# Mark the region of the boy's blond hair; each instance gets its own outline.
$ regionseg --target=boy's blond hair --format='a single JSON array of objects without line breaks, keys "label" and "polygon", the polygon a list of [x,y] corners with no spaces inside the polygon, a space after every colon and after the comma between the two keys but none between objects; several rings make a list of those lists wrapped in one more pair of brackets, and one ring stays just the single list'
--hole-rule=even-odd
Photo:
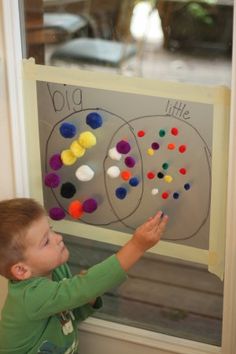
[{"label": "boy's blond hair", "polygon": [[0,201],[0,274],[9,279],[13,279],[11,272],[11,266],[24,259],[24,252],[27,246],[25,240],[25,235],[28,229],[34,221],[38,220],[41,217],[46,214],[45,210],[39,203],[32,199],[28,198],[16,198],[11,200]]}]

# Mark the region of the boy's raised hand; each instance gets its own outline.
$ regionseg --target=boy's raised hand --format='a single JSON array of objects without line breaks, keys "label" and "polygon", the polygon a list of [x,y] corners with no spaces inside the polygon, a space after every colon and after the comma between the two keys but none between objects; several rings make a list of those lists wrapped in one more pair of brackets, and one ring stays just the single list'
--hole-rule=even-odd
[{"label": "boy's raised hand", "polygon": [[144,252],[155,245],[157,243],[158,243],[161,237],[165,230],[166,225],[168,220],[168,216],[163,214],[162,211],[158,211],[156,215],[155,216],[148,219],[148,221],[143,224],[136,229],[132,238],[133,241],[140,250]]},{"label": "boy's raised hand", "polygon": [[152,247],[157,244],[165,230],[166,225],[168,220],[168,216],[159,211],[154,217],[149,218],[146,222],[136,229],[131,239],[118,251],[116,255],[120,263],[122,268],[126,271],[138,261],[142,257],[146,250],[150,249]]}]

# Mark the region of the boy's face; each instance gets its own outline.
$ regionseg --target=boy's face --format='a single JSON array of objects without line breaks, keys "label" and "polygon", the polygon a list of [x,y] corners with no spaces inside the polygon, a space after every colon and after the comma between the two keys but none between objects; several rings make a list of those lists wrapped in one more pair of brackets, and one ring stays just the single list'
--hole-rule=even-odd
[{"label": "boy's face", "polygon": [[42,216],[39,220],[33,222],[27,232],[25,242],[26,240],[27,248],[24,254],[25,258],[23,262],[27,267],[30,273],[29,277],[42,276],[49,276],[54,269],[68,260],[69,256],[69,252],[65,245],[63,241],[62,236],[54,232],[50,227],[46,216]]}]

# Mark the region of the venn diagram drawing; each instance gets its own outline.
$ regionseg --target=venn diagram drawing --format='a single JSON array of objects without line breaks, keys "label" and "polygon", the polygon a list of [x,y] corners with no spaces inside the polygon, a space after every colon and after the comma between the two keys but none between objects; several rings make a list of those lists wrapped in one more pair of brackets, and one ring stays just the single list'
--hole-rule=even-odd
[{"label": "venn diagram drawing", "polygon": [[[209,145],[199,131],[191,122],[163,113],[130,117],[122,116],[101,107],[92,106],[88,108],[83,108],[70,113],[59,120],[56,117],[41,145],[45,204],[51,217],[56,220],[64,218],[70,220],[130,233],[138,226],[159,210],[169,215],[170,220],[166,234],[164,239],[179,242],[184,242],[198,236],[199,231],[209,222],[211,191],[211,153]],[[40,135],[45,134],[42,128]],[[41,122],[45,122],[44,116]]]}]

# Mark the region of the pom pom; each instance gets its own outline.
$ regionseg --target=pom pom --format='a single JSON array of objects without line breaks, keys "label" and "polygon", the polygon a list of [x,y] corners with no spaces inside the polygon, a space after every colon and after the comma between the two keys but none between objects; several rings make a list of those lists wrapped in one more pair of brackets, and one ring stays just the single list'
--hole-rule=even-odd
[{"label": "pom pom", "polygon": [[132,168],[135,166],[136,162],[134,158],[130,156],[129,156],[125,158],[125,163],[127,167]]},{"label": "pom pom", "polygon": [[181,145],[179,148],[179,152],[182,153],[184,153],[186,150],[186,145]]},{"label": "pom pom", "polygon": [[67,182],[63,184],[62,184],[61,188],[61,192],[60,190],[62,197],[63,197],[68,199],[73,197],[76,192],[76,188],[75,187],[72,183],[68,182]]},{"label": "pom pom", "polygon": [[95,199],[91,198],[86,200],[85,200],[83,204],[83,211],[88,213],[92,213],[96,210],[98,205],[97,206],[97,201]]},{"label": "pom pom", "polygon": [[71,202],[68,209],[69,214],[75,219],[79,219],[83,214],[83,207],[80,201],[78,200],[74,200],[76,201]]},{"label": "pom pom", "polygon": [[57,174],[53,173],[51,173],[47,174],[44,178],[44,182],[47,187],[54,188],[58,187],[60,183],[60,178]]},{"label": "pom pom", "polygon": [[91,112],[93,113],[89,113],[86,118],[86,124],[90,126],[92,129],[96,129],[102,126],[102,122],[103,123],[101,115],[96,112]]},{"label": "pom pom", "polygon": [[162,137],[164,137],[166,134],[165,130],[161,129],[159,132],[159,136]]},{"label": "pom pom", "polygon": [[78,140],[79,144],[84,148],[90,148],[96,145],[96,138],[94,134],[88,131],[84,131],[86,132],[81,133]]},{"label": "pom pom", "polygon": [[129,171],[122,171],[121,174],[121,178],[126,181],[128,181],[131,177],[131,172]]},{"label": "pom pom", "polygon": [[147,153],[149,156],[153,156],[154,154],[154,150],[151,148],[150,147],[147,151]]},{"label": "pom pom", "polygon": [[187,172],[185,168],[180,168],[179,170],[180,174],[185,175],[186,173]]},{"label": "pom pom", "polygon": [[173,194],[173,198],[176,199],[180,198],[179,197],[179,193],[178,192],[174,192]]},{"label": "pom pom", "polygon": [[173,181],[173,177],[169,175],[165,175],[164,178],[165,182],[170,183]]},{"label": "pom pom", "polygon": [[62,151],[61,156],[61,157],[63,164],[68,166],[72,165],[76,162],[77,158],[75,156],[72,152],[72,151],[68,149],[69,150],[66,150]]},{"label": "pom pom", "polygon": [[141,137],[145,136],[145,131],[141,130],[139,131],[138,131],[137,135],[139,136],[137,137]]},{"label": "pom pom", "polygon": [[131,150],[131,146],[130,145],[127,141],[123,140],[121,140],[121,141],[117,143],[116,148],[118,152],[122,154],[126,154]]},{"label": "pom pom", "polygon": [[63,123],[62,123],[59,129],[61,134],[64,138],[71,138],[75,136],[77,131],[76,126],[74,124],[66,122],[65,122]]},{"label": "pom pom", "polygon": [[175,136],[179,135],[178,134],[178,129],[174,127],[171,129],[171,134]]},{"label": "pom pom", "polygon": [[171,143],[168,144],[168,149],[170,150],[174,150],[175,148],[175,144]]},{"label": "pom pom", "polygon": [[120,187],[116,189],[115,193],[117,198],[119,199],[123,199],[125,198],[127,194],[127,190],[123,187]]},{"label": "pom pom", "polygon": [[94,171],[87,165],[83,165],[81,166],[77,169],[75,174],[78,179],[78,180],[83,181],[90,181],[94,176]]},{"label": "pom pom", "polygon": [[165,199],[167,199],[169,196],[168,192],[163,192],[162,194],[162,198]]},{"label": "pom pom", "polygon": [[63,165],[60,154],[55,154],[50,158],[49,163],[50,167],[54,170],[59,170]]},{"label": "pom pom", "polygon": [[152,195],[157,195],[159,192],[160,191],[156,188],[153,188],[151,192]]},{"label": "pom pom", "polygon": [[155,177],[155,173],[153,172],[148,172],[147,175],[148,180],[149,179],[153,179]]},{"label": "pom pom", "polygon": [[112,178],[116,178],[120,175],[120,171],[119,167],[115,166],[110,166],[112,167],[108,168],[107,172],[108,176]]},{"label": "pom pom", "polygon": [[121,159],[122,155],[118,152],[116,148],[111,148],[108,153],[109,157],[113,160],[119,161]]},{"label": "pom pom", "polygon": [[133,177],[129,180],[129,184],[134,187],[138,185],[139,183],[139,179],[137,177]]},{"label": "pom pom", "polygon": [[153,142],[151,146],[153,150],[158,150],[160,146],[159,143],[155,142]]},{"label": "pom pom", "polygon": [[160,180],[161,179],[164,177],[164,174],[161,172],[158,172],[157,176]]},{"label": "pom pom", "polygon": [[162,166],[163,169],[166,170],[169,168],[169,164],[167,163],[163,163]]},{"label": "pom pom", "polygon": [[62,208],[58,207],[54,207],[49,210],[49,215],[51,219],[59,221],[60,220],[64,219],[66,215],[64,210]]},{"label": "pom pom", "polygon": [[73,141],[70,147],[70,149],[74,156],[76,156],[78,158],[82,157],[85,153],[86,150],[75,140],[76,141]]},{"label": "pom pom", "polygon": [[187,182],[184,186],[184,188],[187,192],[191,187],[192,186],[188,183]]}]

